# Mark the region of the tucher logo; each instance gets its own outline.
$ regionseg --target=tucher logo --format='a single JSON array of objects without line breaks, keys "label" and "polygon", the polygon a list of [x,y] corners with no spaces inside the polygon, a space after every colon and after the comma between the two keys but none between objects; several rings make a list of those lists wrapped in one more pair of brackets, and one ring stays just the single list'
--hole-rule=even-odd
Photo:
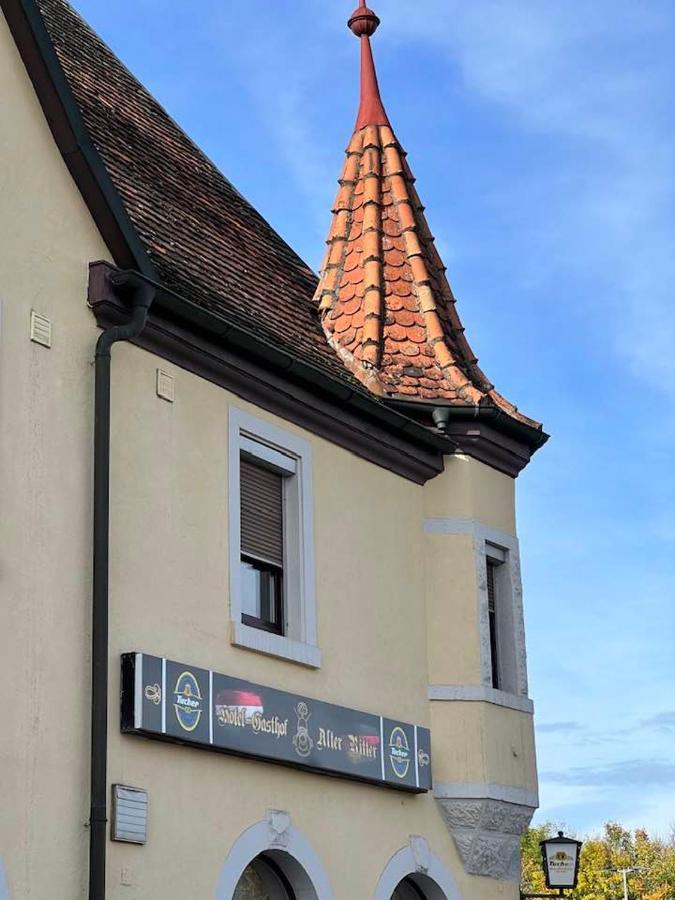
[{"label": "tucher logo", "polygon": [[199,724],[202,713],[202,699],[197,680],[191,672],[185,671],[178,677],[174,691],[174,707],[179,724],[186,732],[193,732]]},{"label": "tucher logo", "polygon": [[389,756],[393,770],[396,776],[401,779],[405,779],[409,771],[411,755],[407,737],[404,730],[400,727],[396,726],[391,733],[389,741]]}]

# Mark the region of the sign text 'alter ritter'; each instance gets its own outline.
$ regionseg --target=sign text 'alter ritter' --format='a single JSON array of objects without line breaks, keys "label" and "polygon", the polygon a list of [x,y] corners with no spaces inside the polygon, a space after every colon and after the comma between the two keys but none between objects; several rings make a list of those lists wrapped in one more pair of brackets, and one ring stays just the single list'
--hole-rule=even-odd
[{"label": "sign text 'alter ritter'", "polygon": [[214,672],[142,653],[130,653],[122,656],[122,731],[162,740],[175,741],[204,748],[298,766],[322,773],[344,776],[413,792],[424,792],[431,789],[430,733],[428,729],[292,694]]}]

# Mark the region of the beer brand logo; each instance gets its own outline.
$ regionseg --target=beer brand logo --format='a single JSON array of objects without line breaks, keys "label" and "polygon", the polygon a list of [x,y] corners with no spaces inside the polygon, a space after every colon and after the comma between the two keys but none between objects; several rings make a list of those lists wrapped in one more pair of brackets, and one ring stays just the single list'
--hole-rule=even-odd
[{"label": "beer brand logo", "polygon": [[552,869],[566,869],[570,868],[570,865],[574,863],[574,858],[562,849],[555,852],[549,859],[549,864]]},{"label": "beer brand logo", "polygon": [[308,757],[311,753],[314,746],[314,742],[309,734],[308,725],[308,720],[311,714],[306,703],[302,701],[296,705],[297,723],[296,733],[292,740],[296,754],[302,758]]},{"label": "beer brand logo", "polygon": [[179,724],[186,732],[193,732],[199,724],[202,713],[202,698],[197,680],[191,672],[185,671],[178,677],[174,691],[174,707]]},{"label": "beer brand logo", "polygon": [[144,694],[146,699],[156,705],[160,705],[162,696],[160,684],[156,683],[151,685],[150,684],[145,687]]},{"label": "beer brand logo", "polygon": [[410,765],[411,754],[406,733],[401,727],[397,726],[391,732],[389,743],[389,756],[393,771],[398,778],[403,779],[407,776]]}]

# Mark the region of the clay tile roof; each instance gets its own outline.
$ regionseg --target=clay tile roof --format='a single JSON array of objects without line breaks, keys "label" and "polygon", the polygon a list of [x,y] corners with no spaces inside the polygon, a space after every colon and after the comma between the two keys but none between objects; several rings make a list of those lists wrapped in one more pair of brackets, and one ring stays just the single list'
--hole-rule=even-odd
[{"label": "clay tile roof", "polygon": [[312,300],[317,280],[313,272],[207,158],[65,0],[35,0],[86,127],[161,283],[182,297],[253,332],[257,336],[365,393],[363,386],[346,371],[326,342]]},{"label": "clay tile roof", "polygon": [[354,133],[348,146],[327,243],[328,247],[314,299],[318,306],[325,335],[345,366],[372,392],[383,397],[472,407],[492,406],[521,424],[540,429],[540,424],[524,416],[497,392],[478,366],[476,357],[465,337],[454,298],[425,217],[404,152],[391,127],[381,99],[369,40],[380,22],[363,0],[348,22],[351,29],[361,40],[361,100]]}]

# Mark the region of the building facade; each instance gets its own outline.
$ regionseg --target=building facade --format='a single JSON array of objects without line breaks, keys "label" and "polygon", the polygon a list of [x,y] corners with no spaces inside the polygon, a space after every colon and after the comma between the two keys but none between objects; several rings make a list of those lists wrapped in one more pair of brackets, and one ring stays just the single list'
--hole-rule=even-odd
[{"label": "building facade", "polygon": [[0,79],[4,119],[0,135],[0,356],[2,596],[1,672],[11,703],[1,733],[0,898],[363,900],[518,897],[519,838],[538,804],[531,701],[528,696],[514,480],[547,436],[500,396],[478,367],[467,341],[408,166],[381,101],[370,44],[379,20],[363,3],[349,21],[361,44],[361,103],[332,214],[327,253],[318,279],[200,152],[64,0],[0,0]]}]

